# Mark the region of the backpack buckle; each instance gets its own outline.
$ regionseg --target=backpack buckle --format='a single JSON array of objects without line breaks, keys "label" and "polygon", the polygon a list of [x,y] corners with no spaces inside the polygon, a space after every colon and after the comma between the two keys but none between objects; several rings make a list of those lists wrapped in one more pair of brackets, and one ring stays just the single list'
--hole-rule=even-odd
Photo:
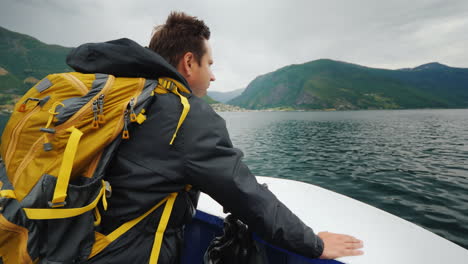
[{"label": "backpack buckle", "polygon": [[172,92],[174,89],[174,88],[178,87],[172,82],[170,82],[170,84],[168,88],[166,89]]},{"label": "backpack buckle", "polygon": [[167,90],[172,92],[176,86],[177,85],[173,84],[175,83],[169,80],[163,80],[163,83],[161,85]]},{"label": "backpack buckle", "polygon": [[105,189],[105,194],[106,198],[110,198],[112,195],[112,188],[109,182],[108,181],[104,181]]},{"label": "backpack buckle", "polygon": [[40,131],[43,132],[53,134],[57,133],[56,132],[56,130],[52,128],[40,128]]},{"label": "backpack buckle", "polygon": [[54,204],[51,200],[50,202],[49,200],[48,205],[51,208],[62,207],[66,205],[66,201],[55,203]]}]

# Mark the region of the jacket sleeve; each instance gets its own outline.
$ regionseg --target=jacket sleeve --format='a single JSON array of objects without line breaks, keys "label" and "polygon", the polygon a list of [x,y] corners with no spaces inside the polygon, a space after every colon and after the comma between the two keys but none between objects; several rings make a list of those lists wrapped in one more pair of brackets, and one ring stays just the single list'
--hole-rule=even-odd
[{"label": "jacket sleeve", "polygon": [[184,134],[184,156],[187,181],[211,197],[245,223],[264,240],[272,244],[307,257],[319,257],[323,251],[323,241],[315,235],[312,229],[306,225],[268,190],[257,182],[255,177],[241,160],[243,155],[241,151],[233,147],[231,142],[223,119],[213,111],[208,104],[194,102],[192,109],[183,126]]}]

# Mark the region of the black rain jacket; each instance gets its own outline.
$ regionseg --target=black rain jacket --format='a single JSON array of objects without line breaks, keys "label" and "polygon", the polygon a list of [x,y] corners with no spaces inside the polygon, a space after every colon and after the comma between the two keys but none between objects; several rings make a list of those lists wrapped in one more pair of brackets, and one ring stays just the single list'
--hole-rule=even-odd
[{"label": "black rain jacket", "polygon": [[[182,108],[179,98],[173,94],[156,95],[154,101],[147,113],[147,120],[141,125],[132,127],[130,131],[130,139],[122,142],[107,170],[106,178],[112,186],[112,197],[108,199],[109,207],[103,214],[100,232],[107,234],[122,224],[141,215],[170,193],[180,191],[189,183],[194,189],[206,193],[245,223],[264,240],[275,245],[308,257],[319,257],[323,251],[323,243],[321,239],[266,188],[256,182],[256,178],[242,161],[243,153],[232,145],[224,120],[204,101],[192,95],[187,95],[191,106],[190,111],[179,131],[173,145],[169,144],[179,119]],[[186,80],[158,54],[128,39],[121,39],[109,42],[85,44],[73,50],[67,58],[67,63],[78,72],[111,74],[120,77],[142,77],[156,79],[163,76],[172,77],[188,86]],[[160,208],[88,262],[91,263],[125,263],[130,260],[134,263],[147,263],[162,209]],[[198,197],[197,193],[181,191],[176,201],[163,242],[158,263],[178,263],[183,242],[183,226],[191,220]]]}]

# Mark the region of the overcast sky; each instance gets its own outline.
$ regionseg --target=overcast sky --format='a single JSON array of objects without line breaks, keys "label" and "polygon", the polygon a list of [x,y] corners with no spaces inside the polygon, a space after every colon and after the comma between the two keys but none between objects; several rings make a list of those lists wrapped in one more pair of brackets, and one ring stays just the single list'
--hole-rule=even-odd
[{"label": "overcast sky", "polygon": [[213,0],[128,0],[0,0],[0,26],[18,32],[30,35],[46,43],[72,47],[88,42],[98,42],[125,37],[131,38],[142,45],[147,45],[154,25],[163,24],[171,10],[183,11],[202,19],[211,28],[212,36],[211,41],[215,63],[213,69],[217,79],[209,88],[214,91],[226,91],[243,88],[258,75],[267,73],[287,65],[302,63],[322,58],[328,58],[373,67],[393,69],[412,67],[435,61],[455,67],[468,68],[468,0],[268,0],[235,0],[231,1]]}]

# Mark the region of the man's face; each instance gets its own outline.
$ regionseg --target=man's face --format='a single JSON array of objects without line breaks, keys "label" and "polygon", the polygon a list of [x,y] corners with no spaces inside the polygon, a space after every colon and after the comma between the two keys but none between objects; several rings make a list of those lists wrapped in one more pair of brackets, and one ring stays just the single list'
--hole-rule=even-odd
[{"label": "man's face", "polygon": [[204,42],[206,53],[202,56],[200,64],[196,61],[192,64],[192,73],[187,79],[187,80],[194,95],[198,97],[202,97],[207,94],[207,90],[210,84],[210,82],[215,81],[215,77],[211,70],[211,65],[213,64],[213,60],[211,47],[207,39]]}]

